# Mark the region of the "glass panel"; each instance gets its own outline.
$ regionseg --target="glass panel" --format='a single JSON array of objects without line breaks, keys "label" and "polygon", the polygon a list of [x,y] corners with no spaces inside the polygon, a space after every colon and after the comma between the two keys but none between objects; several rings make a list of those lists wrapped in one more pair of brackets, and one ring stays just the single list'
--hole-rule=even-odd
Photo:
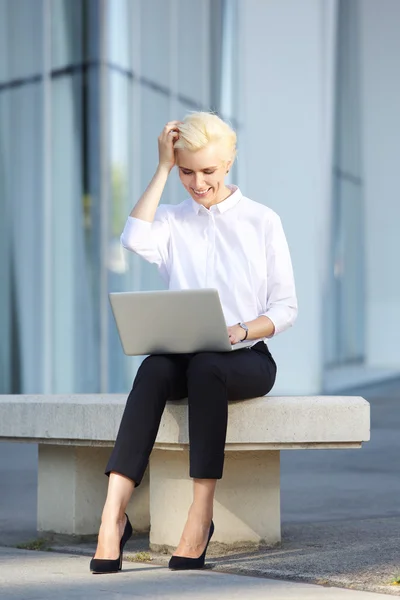
[{"label": "glass panel", "polygon": [[[140,3],[141,13],[141,59],[142,63],[141,70],[143,76],[169,89],[170,85],[170,0],[147,0]],[[179,35],[181,35],[181,29],[179,26]]]},{"label": "glass panel", "polygon": [[109,0],[107,6],[107,21],[109,29],[109,34],[108,38],[109,42],[108,54],[108,58],[111,63],[119,66],[128,70],[132,68],[131,62],[130,47],[133,17],[133,3],[129,0]]},{"label": "glass panel", "polygon": [[83,34],[84,12],[87,5],[86,0],[52,0],[51,8],[52,48],[52,68],[56,69],[64,67],[67,65],[80,63],[84,58],[84,48],[83,44],[88,42],[84,38]]},{"label": "glass panel", "polygon": [[82,146],[82,185],[83,193],[81,211],[83,222],[86,277],[88,286],[87,292],[88,296],[86,300],[90,316],[94,343],[92,372],[91,381],[92,391],[98,391],[100,382],[99,372],[100,366],[100,342],[101,278],[102,261],[101,250],[101,228],[100,191],[101,182],[100,149],[100,126],[98,117],[100,113],[99,70],[95,68],[83,72],[82,77]]},{"label": "glass panel", "polygon": [[1,260],[2,282],[0,297],[2,320],[5,316],[5,329],[1,328],[2,348],[0,355],[0,371],[4,372],[6,385],[11,392],[36,393],[41,391],[43,369],[41,348],[43,343],[42,252],[43,228],[43,212],[41,200],[43,196],[42,176],[43,172],[42,156],[43,132],[42,105],[43,100],[41,84],[32,84],[0,92],[1,117],[1,198],[0,202],[3,255]]},{"label": "glass panel", "polygon": [[331,365],[362,361],[364,357],[365,296],[364,291],[364,252],[363,189],[360,175],[362,171],[361,156],[361,131],[359,103],[359,72],[358,49],[359,39],[357,29],[358,16],[356,4],[341,0],[339,6],[337,42],[337,73],[335,133],[334,178],[332,228],[332,268],[327,297],[327,315],[326,364]]},{"label": "glass panel", "polygon": [[11,386],[12,349],[11,344],[12,339],[11,332],[11,238],[10,234],[11,212],[10,177],[6,175],[12,173],[11,166],[10,146],[11,136],[11,118],[10,114],[11,104],[9,91],[2,91],[0,95],[0,258],[0,374],[0,393],[5,394],[14,391]]},{"label": "glass panel", "polygon": [[52,85],[53,108],[52,113],[52,187],[53,209],[52,221],[53,245],[53,268],[52,272],[53,292],[53,312],[52,316],[54,369],[53,376],[53,393],[91,392],[97,390],[99,374],[97,358],[98,354],[99,336],[97,327],[98,319],[93,298],[92,280],[96,278],[95,266],[87,254],[88,231],[90,224],[87,219],[88,212],[83,173],[84,125],[82,105],[83,93],[82,79],[81,75],[56,78]]},{"label": "glass panel", "polygon": [[43,4],[41,0],[0,0],[0,82],[24,78],[42,73],[43,14],[42,9]]},{"label": "glass panel", "polygon": [[[220,104],[218,107],[219,112],[227,119],[235,118],[238,113],[238,77],[239,71],[237,67],[239,58],[238,53],[237,7],[237,0],[227,0],[223,2],[223,10],[221,58],[220,89]],[[211,63],[210,70],[214,68],[213,64],[215,57],[211,56]],[[211,16],[211,24],[215,23],[213,13]]]},{"label": "glass panel", "polygon": [[[123,250],[120,245],[120,237],[128,215],[154,175],[158,162],[158,153],[157,138],[168,119],[169,111],[169,97],[130,80],[124,75],[111,71],[109,75],[110,95],[110,118],[109,129],[110,151],[111,195],[108,259],[108,291],[117,291],[166,288],[156,268],[130,252]],[[125,392],[132,384],[134,373],[142,358],[126,357],[123,353],[112,312],[108,306],[108,340],[109,392]],[[162,199],[163,204],[171,199],[173,186],[170,180]],[[140,128],[136,133],[133,129],[133,122],[138,122]],[[139,122],[137,117],[139,105],[139,94],[141,110]]]},{"label": "glass panel", "polygon": [[0,0],[0,83],[8,80],[9,78],[8,71],[9,73],[8,64],[8,48],[9,46],[7,33],[9,29],[9,22],[7,6],[8,4],[8,0]]},{"label": "glass panel", "polygon": [[360,186],[343,178],[340,183],[341,244],[342,256],[342,272],[339,278],[339,320],[338,324],[339,336],[339,361],[361,361],[364,353],[364,297],[363,254],[361,245],[363,238],[362,199]]},{"label": "glass panel", "polygon": [[201,105],[208,106],[210,102],[210,83],[209,56],[210,36],[209,9],[209,0],[203,0],[199,2],[195,0],[179,0],[178,5],[179,22],[178,51],[178,87],[179,93],[188,98],[193,100]]},{"label": "glass panel", "polygon": [[340,47],[338,55],[338,72],[339,76],[338,83],[337,112],[338,126],[340,130],[338,137],[337,165],[339,169],[355,176],[361,176],[361,147],[359,114],[360,110],[360,73],[358,55],[359,38],[358,33],[358,11],[357,2],[340,2],[339,20],[338,21],[340,41]]},{"label": "glass panel", "polygon": [[[111,71],[109,75],[110,95],[110,112],[109,116],[111,195],[109,224],[108,266],[108,291],[127,291],[135,289],[137,261],[132,253],[124,251],[120,243],[120,237],[127,218],[135,202],[130,195],[131,183],[130,178],[140,175],[136,172],[130,172],[132,141],[132,83],[126,76]],[[108,389],[113,392],[125,392],[131,384],[133,379],[134,359],[124,355],[113,315],[108,303]]]},{"label": "glass panel", "polygon": [[[170,105],[168,97],[145,87],[142,87],[141,95],[142,93],[141,102],[142,108],[141,117],[142,127],[141,136],[142,144],[141,183],[142,191],[146,188],[153,176],[157,167],[158,161],[158,146],[157,139],[164,126],[169,120],[169,110]],[[144,262],[141,271],[141,289],[145,290],[160,289],[165,289],[165,285],[158,272],[158,269],[153,265]],[[170,176],[161,199],[161,203],[169,204],[174,195],[174,191],[171,177]]]}]

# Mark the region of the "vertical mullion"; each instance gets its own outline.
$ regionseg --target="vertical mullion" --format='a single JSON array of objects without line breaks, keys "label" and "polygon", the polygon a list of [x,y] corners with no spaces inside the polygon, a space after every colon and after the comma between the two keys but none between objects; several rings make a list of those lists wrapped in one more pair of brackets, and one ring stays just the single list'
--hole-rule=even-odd
[{"label": "vertical mullion", "polygon": [[233,72],[233,45],[235,42],[235,4],[233,0],[224,0],[222,6],[222,40],[220,49],[221,55],[221,66],[220,71],[221,77],[220,90],[220,104],[218,108],[221,115],[229,120],[234,116],[233,105],[233,81],[234,77]]},{"label": "vertical mullion", "polygon": [[109,190],[109,157],[108,153],[109,143],[109,110],[107,52],[107,0],[99,0],[99,25],[100,29],[99,42],[99,107],[100,117],[99,121],[100,157],[100,251],[101,258],[100,263],[100,387],[101,393],[106,393],[108,389],[108,306],[107,300],[108,284],[107,256],[108,252],[109,210],[110,195]]},{"label": "vertical mullion", "polygon": [[[141,124],[141,85],[140,81],[141,71],[141,0],[131,0],[131,9],[130,18],[132,19],[131,26],[132,35],[130,41],[131,63],[132,71],[138,76],[131,81],[132,103],[131,102],[132,111],[132,119],[131,123],[132,127],[131,143],[130,170],[129,176],[130,182],[129,188],[132,193],[130,210],[139,198],[141,193],[141,171],[142,165],[141,136],[139,135]],[[132,290],[141,290],[141,279],[142,269],[141,260],[135,258],[129,265],[133,263],[132,278]],[[131,362],[133,378],[141,362],[141,357],[133,357]]]},{"label": "vertical mullion", "polygon": [[210,25],[211,21],[210,8],[210,0],[204,0],[201,5],[202,7],[202,21],[200,29],[203,33],[202,38],[202,52],[203,56],[202,63],[202,77],[203,79],[201,103],[205,110],[209,110],[211,102],[210,101],[210,72],[209,68],[210,62],[210,46],[212,33],[210,33]]},{"label": "vertical mullion", "polygon": [[[169,26],[170,30],[169,67],[169,85],[171,93],[169,97],[169,109],[170,119],[173,120],[179,119],[179,104],[177,98],[179,93],[178,84],[178,63],[179,41],[179,32],[178,28],[179,18],[179,11],[178,0],[170,0],[170,19]],[[173,204],[175,204],[178,193],[177,189],[178,183],[178,179],[174,173],[169,176],[171,180],[171,199]]]},{"label": "vertical mullion", "polygon": [[43,218],[44,222],[43,257],[44,272],[43,281],[43,316],[44,340],[43,381],[42,385],[43,393],[48,394],[53,391],[53,332],[52,328],[53,322],[52,256],[52,196],[51,192],[52,182],[52,161],[51,157],[52,135],[51,76],[51,0],[43,0],[42,4],[43,16],[43,72],[43,121],[44,125],[43,138]]}]

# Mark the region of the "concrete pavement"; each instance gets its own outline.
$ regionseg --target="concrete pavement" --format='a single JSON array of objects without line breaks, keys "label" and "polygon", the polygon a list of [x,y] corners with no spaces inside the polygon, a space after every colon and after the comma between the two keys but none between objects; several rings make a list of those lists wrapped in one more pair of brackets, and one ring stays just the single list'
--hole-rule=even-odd
[{"label": "concrete pavement", "polygon": [[38,454],[37,445],[29,444],[0,443],[0,544],[11,544],[33,539],[36,535],[37,489],[37,466]]},{"label": "concrete pavement", "polygon": [[[281,547],[242,552],[220,553],[218,547],[211,544],[207,556],[207,567],[219,572],[318,584],[327,584],[339,587],[400,596],[400,586],[390,586],[393,579],[400,576],[400,521],[395,518],[383,518],[358,521],[337,521],[308,524],[286,525],[283,532],[284,542]],[[76,539],[67,540],[64,536],[58,536],[47,544],[55,551],[90,556],[95,552],[96,540],[77,543]],[[136,536],[127,543],[125,556],[134,559],[138,552],[148,552],[148,537]],[[167,566],[170,555],[156,554],[152,553],[153,564]]]},{"label": "concrete pavement", "polygon": [[371,440],[358,450],[306,450],[281,452],[281,484],[282,520],[284,524],[293,523],[372,518],[400,516],[400,380],[387,384],[346,392],[346,394],[361,395],[371,403]]},{"label": "concrete pavement", "polygon": [[380,594],[339,589],[308,584],[287,582],[268,579],[218,573],[207,570],[199,572],[172,572],[162,566],[124,562],[123,571],[112,575],[91,575],[88,570],[88,559],[83,557],[61,554],[37,552],[0,548],[0,587],[2,600],[89,600],[132,598],[170,600],[185,598],[192,600],[216,599],[221,600],[264,600],[269,597],[278,600],[380,600],[385,597]]}]

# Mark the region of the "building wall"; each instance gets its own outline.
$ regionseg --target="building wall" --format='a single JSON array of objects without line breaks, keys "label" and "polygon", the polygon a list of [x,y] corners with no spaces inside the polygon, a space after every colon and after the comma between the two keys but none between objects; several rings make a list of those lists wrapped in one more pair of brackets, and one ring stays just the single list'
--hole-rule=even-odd
[{"label": "building wall", "polygon": [[400,270],[398,265],[400,256],[400,173],[399,165],[400,145],[400,39],[398,34],[400,23],[400,4],[395,0],[383,0],[377,3],[372,0],[362,0],[361,5],[360,21],[362,52],[362,86],[363,106],[362,115],[364,143],[366,226],[366,257],[367,273],[366,304],[367,308],[366,337],[367,364],[372,368],[400,370],[400,321],[398,316],[400,304]]},{"label": "building wall", "polygon": [[[42,357],[38,349],[42,347],[43,315],[41,311],[43,272],[41,267],[42,247],[41,243],[42,235],[43,159],[42,152],[43,130],[43,88],[41,84],[42,55],[41,40],[43,29],[40,11],[36,12],[34,5],[25,0],[15,3],[1,0],[0,5],[0,239],[0,276],[0,391],[6,392],[24,385],[39,391],[41,385]],[[35,357],[29,363],[19,360],[22,353]]]},{"label": "building wall", "polygon": [[280,368],[275,393],[316,393],[324,390],[336,392],[342,388],[397,375],[400,371],[399,326],[397,316],[400,292],[400,279],[395,275],[399,246],[399,176],[396,161],[399,154],[400,90],[398,79],[394,74],[399,70],[400,52],[397,32],[400,21],[400,7],[396,0],[361,0],[304,1],[244,0],[240,4],[240,120],[242,127],[239,160],[240,181],[245,194],[268,205],[281,215],[291,250],[299,299],[299,316],[294,328],[269,342]]},{"label": "building wall", "polygon": [[[102,124],[106,138],[104,145],[109,151],[106,163],[111,171],[109,184],[105,183],[106,204],[109,208],[108,223],[108,236],[105,242],[107,280],[101,297],[105,300],[107,313],[104,328],[107,332],[107,340],[102,345],[104,366],[102,388],[123,391],[129,387],[142,358],[124,357],[106,295],[108,291],[151,289],[162,289],[164,285],[155,266],[121,249],[119,239],[128,214],[149,183],[156,169],[158,160],[157,138],[168,121],[183,118],[187,112],[195,110],[217,110],[226,118],[234,120],[235,105],[232,99],[235,80],[232,65],[234,58],[233,40],[235,3],[210,0],[188,2],[184,0],[123,0],[109,0],[105,5],[105,44],[109,62],[114,67],[108,70],[102,92],[106,108],[103,114]],[[186,198],[187,194],[174,169],[169,178],[161,202],[175,204]]]},{"label": "building wall", "polygon": [[[240,185],[244,194],[273,208],[281,216],[291,250],[299,300],[299,317],[293,329],[269,341],[280,368],[274,393],[305,394],[399,373],[400,353],[397,308],[400,298],[400,281],[396,274],[399,251],[399,189],[400,89],[398,81],[400,7],[397,0],[262,0],[0,0],[0,392],[68,392],[127,391],[141,359],[124,357],[107,299],[108,291],[158,289],[163,285],[155,268],[121,249],[118,238],[132,206],[145,188],[157,165],[157,137],[166,121],[182,117],[189,109],[217,110],[238,129],[239,155],[229,180]],[[171,175],[162,202],[177,203],[185,196],[175,173]]]},{"label": "building wall", "polygon": [[321,3],[317,0],[305,0],[300,3],[295,0],[266,1],[244,0],[240,2],[241,86],[240,120],[243,125],[239,161],[243,192],[251,198],[269,206],[281,216],[290,247],[294,267],[299,303],[299,317],[293,329],[272,340],[270,344],[278,363],[278,378],[275,388],[277,393],[306,393],[319,391],[322,383],[324,326],[322,302],[328,255],[331,157],[331,128],[333,66],[332,45],[333,13],[328,3]]},{"label": "building wall", "polygon": [[[0,340],[0,392],[63,393],[73,392],[122,391],[129,389],[140,360],[124,357],[108,301],[109,291],[156,289],[163,285],[155,268],[120,248],[119,237],[130,210],[149,182],[157,166],[157,137],[168,120],[182,118],[187,111],[199,109],[224,111],[224,116],[234,120],[234,2],[169,0],[0,0],[0,231],[1,235]],[[168,182],[161,202],[176,203],[186,197],[175,172]]]}]

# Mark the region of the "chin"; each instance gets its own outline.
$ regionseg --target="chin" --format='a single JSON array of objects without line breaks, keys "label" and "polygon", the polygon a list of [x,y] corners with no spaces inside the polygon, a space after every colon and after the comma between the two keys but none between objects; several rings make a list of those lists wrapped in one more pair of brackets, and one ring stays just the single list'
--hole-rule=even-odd
[{"label": "chin", "polygon": [[193,200],[202,205],[208,205],[214,201],[216,196],[215,192],[212,188],[204,197],[204,198],[201,197],[196,195],[191,189],[186,190],[188,191]]}]

